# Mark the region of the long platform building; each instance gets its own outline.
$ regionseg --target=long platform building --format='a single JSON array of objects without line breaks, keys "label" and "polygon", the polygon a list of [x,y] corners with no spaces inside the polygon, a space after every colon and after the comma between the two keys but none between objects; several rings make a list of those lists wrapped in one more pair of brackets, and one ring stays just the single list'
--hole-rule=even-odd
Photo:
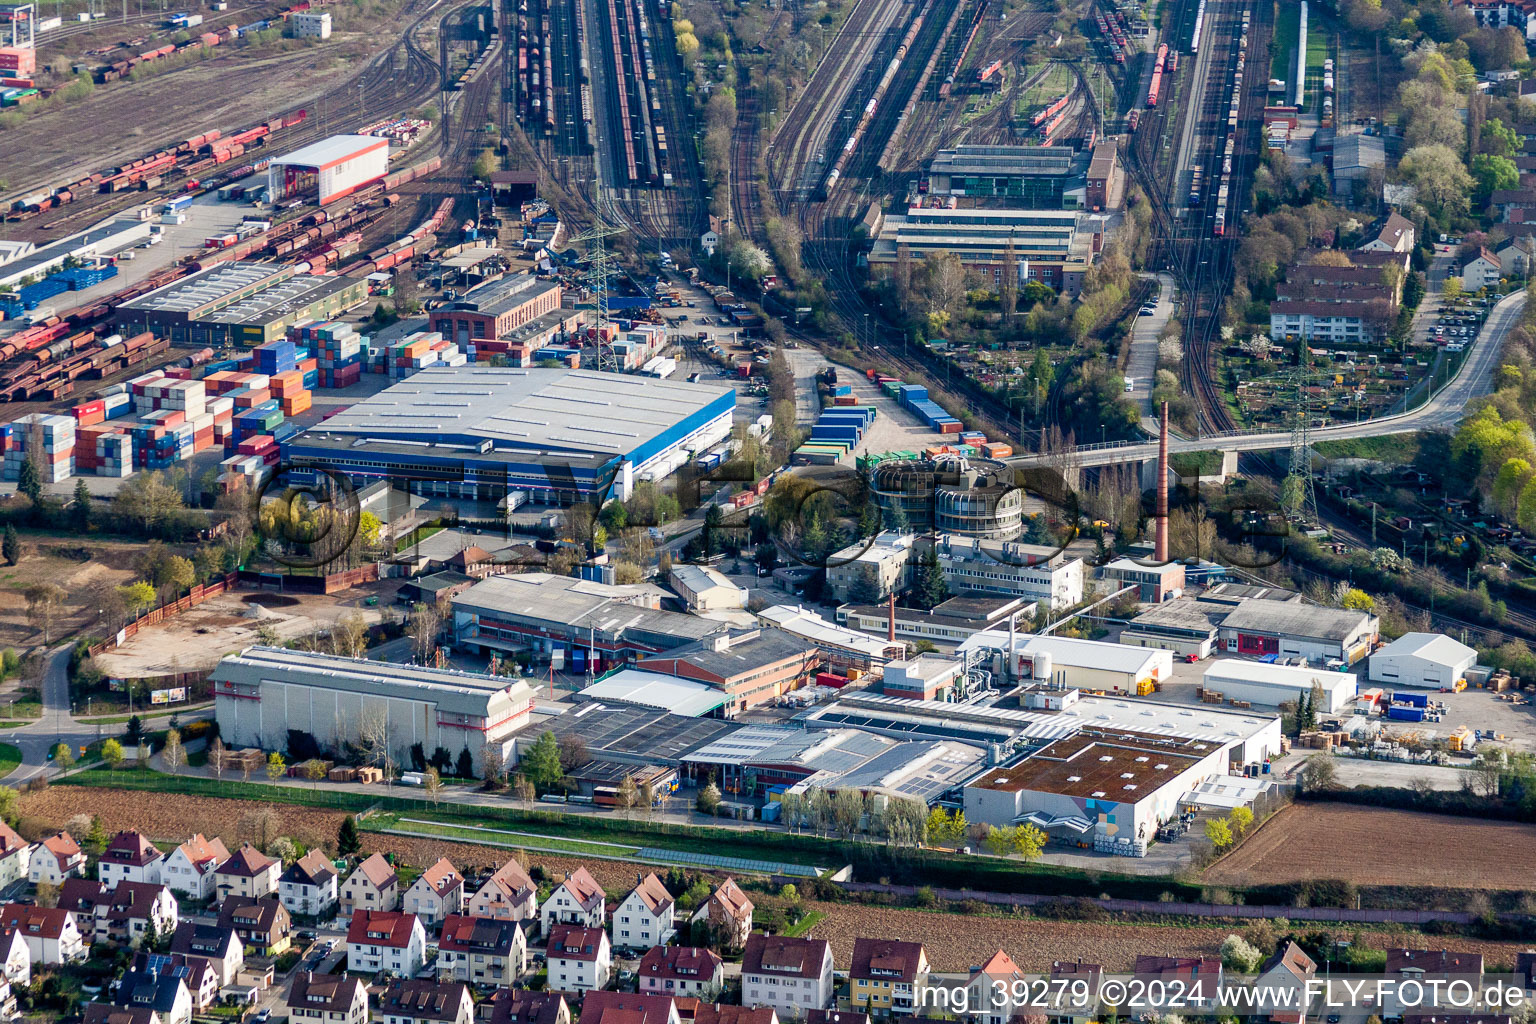
[{"label": "long platform building", "polygon": [[516,733],[530,722],[534,694],[526,682],[509,678],[258,646],[224,657],[212,674],[216,714],[221,736],[231,748],[255,747],[267,750],[292,750],[293,733],[308,734],[320,751],[337,751],[365,736],[381,731],[397,760],[404,761],[415,743],[430,752],[440,746],[455,753],[468,748],[475,757],[489,744],[509,756]]},{"label": "long platform building", "polygon": [[118,305],[115,313],[118,332],[127,335],[147,331],[178,344],[221,346],[238,343],[252,346],[282,339],[290,326],[301,321],[331,319],[368,299],[367,281],[354,278],[300,274],[291,266],[251,262],[236,262],[217,265]]},{"label": "long platform building", "polygon": [[294,199],[313,200],[322,206],[342,198],[386,176],[388,172],[389,142],[387,138],[363,135],[335,135],[273,160],[268,167],[269,195],[273,203]]},{"label": "long platform building", "polygon": [[943,201],[931,197],[925,202],[916,202],[903,213],[881,216],[868,257],[871,266],[894,267],[903,251],[915,262],[940,251],[958,256],[965,268],[997,284],[1010,258],[1021,282],[1036,280],[1072,297],[1080,291],[1082,276],[1093,263],[1102,244],[1102,235],[1091,228],[1099,222],[1076,209],[976,208],[949,208]]},{"label": "long platform building", "polygon": [[638,481],[663,479],[692,457],[727,438],[731,428],[736,393],[728,387],[584,370],[468,366],[428,368],[370,398],[363,399],[288,442],[283,452],[298,473],[343,473],[360,485],[385,478],[409,483],[418,493],[497,502],[519,489],[537,503],[568,504],[590,499],[627,498]]}]

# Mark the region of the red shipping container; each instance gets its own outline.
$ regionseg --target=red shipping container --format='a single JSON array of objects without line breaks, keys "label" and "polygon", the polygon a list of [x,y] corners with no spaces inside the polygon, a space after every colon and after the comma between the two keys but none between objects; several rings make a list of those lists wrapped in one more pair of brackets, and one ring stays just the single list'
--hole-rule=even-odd
[{"label": "red shipping container", "polygon": [[251,409],[271,399],[272,395],[269,389],[261,389],[259,390],[249,390],[234,396],[235,407],[241,409]]},{"label": "red shipping container", "polygon": [[16,72],[24,76],[33,74],[36,69],[36,52],[34,48],[12,47],[0,47],[0,70]]},{"label": "red shipping container", "polygon": [[839,689],[848,685],[850,681],[848,678],[833,673],[821,672],[816,675],[815,680],[816,685],[829,687]]},{"label": "red shipping container", "polygon": [[251,455],[262,454],[268,450],[277,446],[273,435],[254,435],[239,442],[236,449],[238,454],[245,455]]},{"label": "red shipping container", "polygon": [[162,428],[156,432],[156,436],[160,436],[165,430],[179,426],[186,422],[186,414],[184,410],[161,410],[167,414],[155,420],[157,427]]},{"label": "red shipping container", "polygon": [[318,363],[317,358],[311,357],[300,361],[297,365],[300,372],[305,373],[318,369]]},{"label": "red shipping container", "polygon": [[270,386],[271,392],[278,396],[285,396],[303,390],[303,373],[295,370],[272,375]]}]

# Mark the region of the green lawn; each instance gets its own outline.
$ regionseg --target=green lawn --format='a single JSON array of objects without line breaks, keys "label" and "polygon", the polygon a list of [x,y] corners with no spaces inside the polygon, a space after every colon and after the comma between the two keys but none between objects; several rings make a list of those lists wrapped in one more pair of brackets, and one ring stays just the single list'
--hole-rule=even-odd
[{"label": "green lawn", "polygon": [[633,856],[639,852],[640,846],[572,840],[534,833],[442,824],[410,816],[372,815],[362,823],[365,829],[375,831],[399,831],[512,848],[523,848],[545,852],[610,857]]},{"label": "green lawn", "polygon": [[796,923],[785,928],[782,934],[789,937],[802,937],[827,917],[826,913],[821,911],[810,911]]},{"label": "green lawn", "polygon": [[[1295,50],[1298,42],[1300,10],[1299,4],[1285,2],[1279,4],[1272,43],[1271,78],[1285,80],[1289,86],[1293,86]],[[1309,36],[1314,13],[1309,7]],[[1209,6],[1207,12],[1209,17],[1212,10]]]},{"label": "green lawn", "polygon": [[1306,93],[1304,98],[1307,108],[1321,112],[1323,94],[1322,89],[1323,64],[1329,53],[1328,36],[1318,14],[1313,8],[1309,6],[1309,25],[1306,60]]},{"label": "green lawn", "polygon": [[0,743],[0,778],[6,777],[22,763],[22,754],[19,748],[11,744]]},{"label": "green lawn", "polygon": [[1353,458],[1370,459],[1395,464],[1411,464],[1417,457],[1420,446],[1419,436],[1414,433],[1366,438],[1360,438],[1318,442],[1313,449],[1320,455],[1327,458]]}]

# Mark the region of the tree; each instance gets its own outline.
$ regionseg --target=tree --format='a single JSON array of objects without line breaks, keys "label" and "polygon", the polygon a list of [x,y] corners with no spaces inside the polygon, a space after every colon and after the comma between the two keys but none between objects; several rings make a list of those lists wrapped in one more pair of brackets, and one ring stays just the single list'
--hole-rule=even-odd
[{"label": "tree", "polygon": [[76,533],[83,534],[87,532],[91,524],[92,512],[91,502],[92,498],[86,480],[82,477],[77,480],[70,509],[70,520],[72,528]]},{"label": "tree", "polygon": [[20,557],[21,549],[19,536],[13,524],[7,523],[4,530],[3,540],[0,544],[0,551],[9,565],[16,565]]},{"label": "tree", "polygon": [[41,506],[42,487],[38,469],[32,454],[29,450],[27,457],[22,461],[18,475],[17,491],[28,498],[34,511]]},{"label": "tree", "polygon": [[1519,173],[1513,161],[1506,157],[1479,154],[1472,158],[1471,172],[1477,183],[1477,193],[1480,202],[1486,202],[1493,191],[1516,188],[1519,182]]},{"label": "tree", "polygon": [[498,788],[503,784],[505,773],[505,759],[500,747],[492,743],[486,743],[481,750],[480,758],[483,784],[487,790]]},{"label": "tree", "polygon": [[1219,851],[1224,850],[1232,845],[1233,837],[1230,825],[1223,819],[1209,819],[1205,825],[1205,835],[1215,849]]},{"label": "tree", "polygon": [[558,743],[559,759],[562,770],[567,773],[586,763],[590,758],[585,742],[579,735],[569,734],[560,739]]},{"label": "tree", "polygon": [[284,758],[281,753],[274,751],[268,755],[266,763],[266,774],[270,781],[276,782],[285,774],[287,766]]},{"label": "tree", "polygon": [[1227,936],[1220,946],[1220,954],[1225,968],[1229,971],[1246,974],[1256,973],[1260,966],[1263,958],[1261,951],[1240,936],[1232,934]]},{"label": "tree", "polygon": [[60,742],[52,749],[52,762],[61,769],[66,769],[72,766],[75,760],[72,747],[68,743]]},{"label": "tree", "polygon": [[722,801],[720,788],[711,780],[700,791],[696,800],[696,807],[699,812],[712,816],[717,814]]},{"label": "tree", "polygon": [[94,815],[91,820],[85,839],[85,845],[93,852],[98,855],[104,850],[108,840],[108,836],[100,815]]},{"label": "tree", "polygon": [[135,523],[145,536],[153,536],[155,529],[185,507],[181,492],[169,484],[159,471],[137,473],[126,480],[113,500],[113,510],[120,516]]},{"label": "tree", "polygon": [[1233,809],[1229,814],[1227,819],[1235,838],[1241,838],[1252,825],[1254,818],[1253,810],[1242,805]]},{"label": "tree", "polygon": [[914,601],[919,607],[930,610],[950,596],[949,588],[935,549],[931,545],[924,553],[920,561],[914,585]]},{"label": "tree", "polygon": [[361,614],[354,611],[344,616],[333,625],[331,632],[332,644],[336,654],[353,658],[361,657],[367,648],[368,624]]},{"label": "tree", "polygon": [[141,742],[143,733],[143,727],[141,719],[138,715],[132,715],[125,729],[125,738],[129,744],[137,746]]},{"label": "tree", "polygon": [[473,757],[467,746],[462,748],[456,762],[454,774],[458,778],[467,780],[474,778],[474,762]]},{"label": "tree", "polygon": [[30,623],[39,629],[42,634],[42,641],[45,646],[51,642],[51,634],[61,607],[68,595],[62,587],[54,583],[44,582],[30,585],[22,592],[27,604],[27,616]]},{"label": "tree", "polygon": [[1456,152],[1444,144],[1417,145],[1407,151],[1400,160],[1398,169],[1403,178],[1415,187],[1421,200],[1445,214],[1455,216],[1467,211],[1475,182]]},{"label": "tree", "polygon": [[438,771],[434,767],[429,767],[422,773],[423,785],[423,790],[429,801],[433,804],[434,808],[438,805],[441,798],[443,787],[441,777]]},{"label": "tree", "polygon": [[1031,824],[1027,824],[1014,829],[1013,852],[1024,860],[1029,862],[1036,859],[1041,855],[1048,836],[1039,828]]},{"label": "tree", "polygon": [[121,764],[124,759],[124,752],[122,744],[115,739],[109,738],[102,743],[101,750],[101,756],[103,760],[111,770],[116,770]]},{"label": "tree", "polygon": [[135,619],[155,603],[156,597],[155,587],[148,582],[141,580],[115,589],[121,599],[128,618]]},{"label": "tree", "polygon": [[1367,612],[1373,612],[1375,608],[1375,599],[1360,589],[1351,587],[1346,589],[1339,602],[1340,607],[1349,610],[1357,610]]},{"label": "tree", "polygon": [[348,814],[338,828],[337,846],[339,857],[350,857],[359,853],[361,849],[361,843],[355,816]]},{"label": "tree", "polygon": [[437,649],[437,640],[442,624],[442,620],[435,607],[424,603],[417,603],[411,611],[406,631],[411,640],[412,653],[417,663],[423,665],[428,664]]},{"label": "tree", "polygon": [[1304,764],[1300,780],[1303,789],[1307,791],[1324,791],[1332,789],[1337,785],[1337,771],[1331,755],[1326,753],[1319,753],[1308,758]]},{"label": "tree", "polygon": [[632,776],[626,775],[616,790],[616,799],[619,807],[626,812],[636,806],[639,797],[638,788]]},{"label": "tree", "polygon": [[512,784],[513,791],[516,798],[523,802],[525,808],[530,808],[537,795],[537,789],[524,773],[518,773],[514,778]]},{"label": "tree", "polygon": [[161,754],[163,761],[170,774],[175,775],[179,774],[179,770],[186,761],[186,752],[182,743],[179,730],[172,728],[167,731]]},{"label": "tree", "polygon": [[553,731],[545,731],[523,755],[521,761],[522,772],[531,783],[540,791],[547,791],[558,783],[564,774],[561,763],[558,743]]}]

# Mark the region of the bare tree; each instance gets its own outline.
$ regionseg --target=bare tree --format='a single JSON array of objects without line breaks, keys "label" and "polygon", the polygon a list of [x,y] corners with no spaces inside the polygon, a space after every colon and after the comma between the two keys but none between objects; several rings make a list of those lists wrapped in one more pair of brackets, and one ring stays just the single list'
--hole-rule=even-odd
[{"label": "bare tree", "polygon": [[229,766],[229,754],[219,737],[215,737],[209,747],[207,765],[212,771],[216,778],[222,779]]},{"label": "bare tree", "polygon": [[442,618],[434,606],[418,602],[411,611],[405,632],[410,637],[413,654],[418,664],[427,665],[437,650],[438,636],[442,626]]},{"label": "bare tree", "polygon": [[499,746],[492,743],[487,743],[481,748],[480,758],[483,782],[487,788],[496,788],[502,784],[506,769],[504,756]]},{"label": "bare tree", "polygon": [[440,775],[436,768],[430,766],[422,773],[424,794],[436,809],[442,796],[443,787]]},{"label": "bare tree", "polygon": [[179,731],[173,728],[168,730],[162,750],[162,759],[168,771],[173,775],[179,774],[179,770],[186,762],[186,752],[182,743]]},{"label": "bare tree", "polygon": [[357,745],[363,756],[364,764],[382,768],[389,755],[389,730],[387,709],[379,706],[363,707],[359,715],[357,730]]},{"label": "bare tree", "polygon": [[331,642],[334,653],[342,656],[354,658],[360,657],[367,648],[368,624],[361,614],[354,611],[344,616],[331,627]]},{"label": "bare tree", "polygon": [[524,775],[520,773],[515,776],[513,783],[514,795],[525,804],[525,808],[530,808],[537,795],[536,788],[532,782]]},{"label": "bare tree", "polygon": [[264,853],[267,851],[269,843],[282,833],[282,817],[272,808],[263,808],[242,816],[237,825],[237,835],[243,840],[250,842]]},{"label": "bare tree", "polygon": [[1010,238],[1005,250],[1001,269],[1000,290],[1000,299],[1003,322],[1006,324],[1012,320],[1017,310],[1018,288],[1018,271],[1017,256],[1013,240]]},{"label": "bare tree", "polygon": [[68,595],[66,591],[58,585],[50,582],[44,582],[31,585],[24,590],[23,595],[26,601],[28,621],[41,631],[43,644],[50,644],[52,631],[63,604]]}]

